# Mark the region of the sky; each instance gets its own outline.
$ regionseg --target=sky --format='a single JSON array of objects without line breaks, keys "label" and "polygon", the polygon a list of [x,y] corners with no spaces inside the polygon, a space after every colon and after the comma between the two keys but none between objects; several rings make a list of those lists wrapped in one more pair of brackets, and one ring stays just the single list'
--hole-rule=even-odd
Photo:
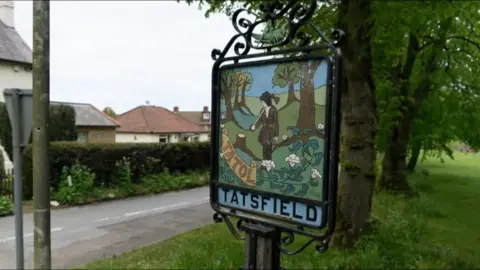
[{"label": "sky", "polygon": [[[276,64],[268,64],[266,65],[249,67],[245,67],[236,69],[237,70],[245,72],[251,72],[253,79],[252,86],[248,92],[246,92],[246,96],[261,96],[262,92],[268,91],[272,93],[279,93],[287,91],[288,86],[282,87],[272,85],[272,80],[275,73]],[[318,69],[316,71],[314,77],[314,87],[317,88],[324,85],[326,83],[327,75],[327,66],[326,62],[322,62]],[[300,81],[295,84],[295,90],[299,90]]]},{"label": "sky", "polygon": [[[119,114],[149,101],[151,105],[161,106],[171,110],[177,105],[182,110],[202,110],[203,106],[210,106],[211,98],[211,73],[213,62],[210,51],[215,48],[222,50],[235,32],[227,16],[221,14],[211,15],[207,20],[196,4],[189,6],[185,3],[168,1],[50,1],[50,97],[52,101],[79,102],[90,103],[101,109],[109,105]],[[28,45],[32,48],[32,1],[15,1],[15,27]]]}]

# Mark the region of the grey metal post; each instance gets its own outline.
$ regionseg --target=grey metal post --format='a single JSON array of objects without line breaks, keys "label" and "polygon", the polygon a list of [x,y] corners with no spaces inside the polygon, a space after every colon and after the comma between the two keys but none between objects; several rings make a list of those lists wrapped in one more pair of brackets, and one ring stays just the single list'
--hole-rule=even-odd
[{"label": "grey metal post", "polygon": [[50,98],[49,79],[50,42],[49,35],[50,22],[49,11],[49,0],[40,0],[38,1],[33,1],[33,120],[33,144],[32,148],[33,158],[33,189],[34,211],[34,269],[51,269],[51,252],[50,187],[50,179],[48,151],[49,143],[48,129],[49,109]]},{"label": "grey metal post", "polygon": [[24,250],[23,227],[23,195],[22,172],[22,147],[21,142],[22,130],[22,126],[20,122],[21,116],[20,101],[19,92],[16,88],[12,93],[11,106],[12,104],[12,119],[11,123],[12,127],[12,142],[13,150],[14,172],[14,191],[15,217],[16,251],[16,265],[17,269],[24,269]]}]

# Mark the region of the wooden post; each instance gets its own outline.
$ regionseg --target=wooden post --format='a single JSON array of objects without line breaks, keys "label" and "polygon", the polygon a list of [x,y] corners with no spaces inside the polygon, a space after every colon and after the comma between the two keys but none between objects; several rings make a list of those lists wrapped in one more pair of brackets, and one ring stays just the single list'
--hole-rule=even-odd
[{"label": "wooden post", "polygon": [[49,137],[48,132],[49,106],[50,101],[49,94],[49,53],[50,49],[49,30],[49,0],[33,1],[33,146],[32,150],[33,154],[33,192],[34,214],[34,269],[51,269],[51,258],[50,203],[50,178],[48,152]]},{"label": "wooden post", "polygon": [[255,269],[262,270],[280,270],[280,251],[277,245],[280,240],[280,231],[276,228],[254,223],[247,223],[243,225],[243,229],[247,232],[247,236],[245,239],[245,263],[242,269],[247,270],[251,270]]}]

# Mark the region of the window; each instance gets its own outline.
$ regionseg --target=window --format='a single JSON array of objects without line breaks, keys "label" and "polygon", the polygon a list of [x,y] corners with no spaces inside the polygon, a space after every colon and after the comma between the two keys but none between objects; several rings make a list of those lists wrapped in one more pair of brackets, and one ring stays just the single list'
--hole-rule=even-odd
[{"label": "window", "polygon": [[77,142],[86,142],[84,143],[88,142],[88,134],[85,132],[78,132],[77,137]]},{"label": "window", "polygon": [[199,142],[199,136],[195,136],[194,138],[193,136],[193,141],[195,142]]},{"label": "window", "polygon": [[203,112],[203,120],[209,120],[210,118],[210,112]]},{"label": "window", "polygon": [[167,136],[159,136],[159,142],[162,143],[167,143],[168,141]]},{"label": "window", "polygon": [[137,140],[137,138],[138,137],[134,136],[134,140]]}]

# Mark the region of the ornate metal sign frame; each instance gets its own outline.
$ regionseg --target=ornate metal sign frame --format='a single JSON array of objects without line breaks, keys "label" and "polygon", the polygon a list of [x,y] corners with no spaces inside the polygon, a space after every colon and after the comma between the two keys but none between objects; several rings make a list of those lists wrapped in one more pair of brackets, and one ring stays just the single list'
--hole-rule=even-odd
[{"label": "ornate metal sign frame", "polygon": [[[317,8],[317,0],[312,0],[308,2],[291,1],[286,4],[275,2],[260,6],[261,14],[255,14],[245,9],[239,9],[233,14],[232,23],[237,34],[232,37],[223,50],[214,49],[211,56],[215,61],[212,71],[212,118],[211,141],[212,141],[210,199],[212,208],[215,212],[214,217],[215,222],[225,222],[232,233],[237,239],[245,239],[238,231],[245,231],[244,223],[258,223],[277,228],[287,237],[281,237],[277,246],[284,253],[290,255],[296,254],[315,241],[321,242],[315,248],[320,252],[327,250],[329,238],[335,230],[339,150],[341,83],[343,57],[338,45],[344,35],[343,31],[336,29],[331,33],[333,41],[328,38],[314,25],[308,22]],[[220,137],[221,133],[220,84],[220,75],[222,71],[233,68],[275,63],[311,60],[315,59],[325,61],[327,65],[326,100],[325,135],[328,139],[325,142],[323,193],[323,201],[304,201],[321,207],[323,212],[321,224],[317,226],[300,225],[294,222],[276,217],[267,216],[232,207],[226,207],[218,203],[217,188],[230,186],[219,182],[219,151],[221,147]],[[295,233],[312,238],[299,249],[294,251],[289,251],[285,247],[293,242]],[[257,26],[265,23],[269,24],[273,29],[268,40],[263,36],[253,33]],[[245,18],[239,18],[243,14],[251,14],[257,19],[253,22]],[[249,54],[251,49],[264,50],[265,52]],[[230,217],[239,219],[235,227]],[[256,45],[251,41],[260,39],[260,44]],[[233,48],[234,56],[226,56]],[[241,190],[239,186],[234,186],[236,190]],[[308,34],[307,30],[315,34]],[[283,197],[276,194],[272,196]]]}]

